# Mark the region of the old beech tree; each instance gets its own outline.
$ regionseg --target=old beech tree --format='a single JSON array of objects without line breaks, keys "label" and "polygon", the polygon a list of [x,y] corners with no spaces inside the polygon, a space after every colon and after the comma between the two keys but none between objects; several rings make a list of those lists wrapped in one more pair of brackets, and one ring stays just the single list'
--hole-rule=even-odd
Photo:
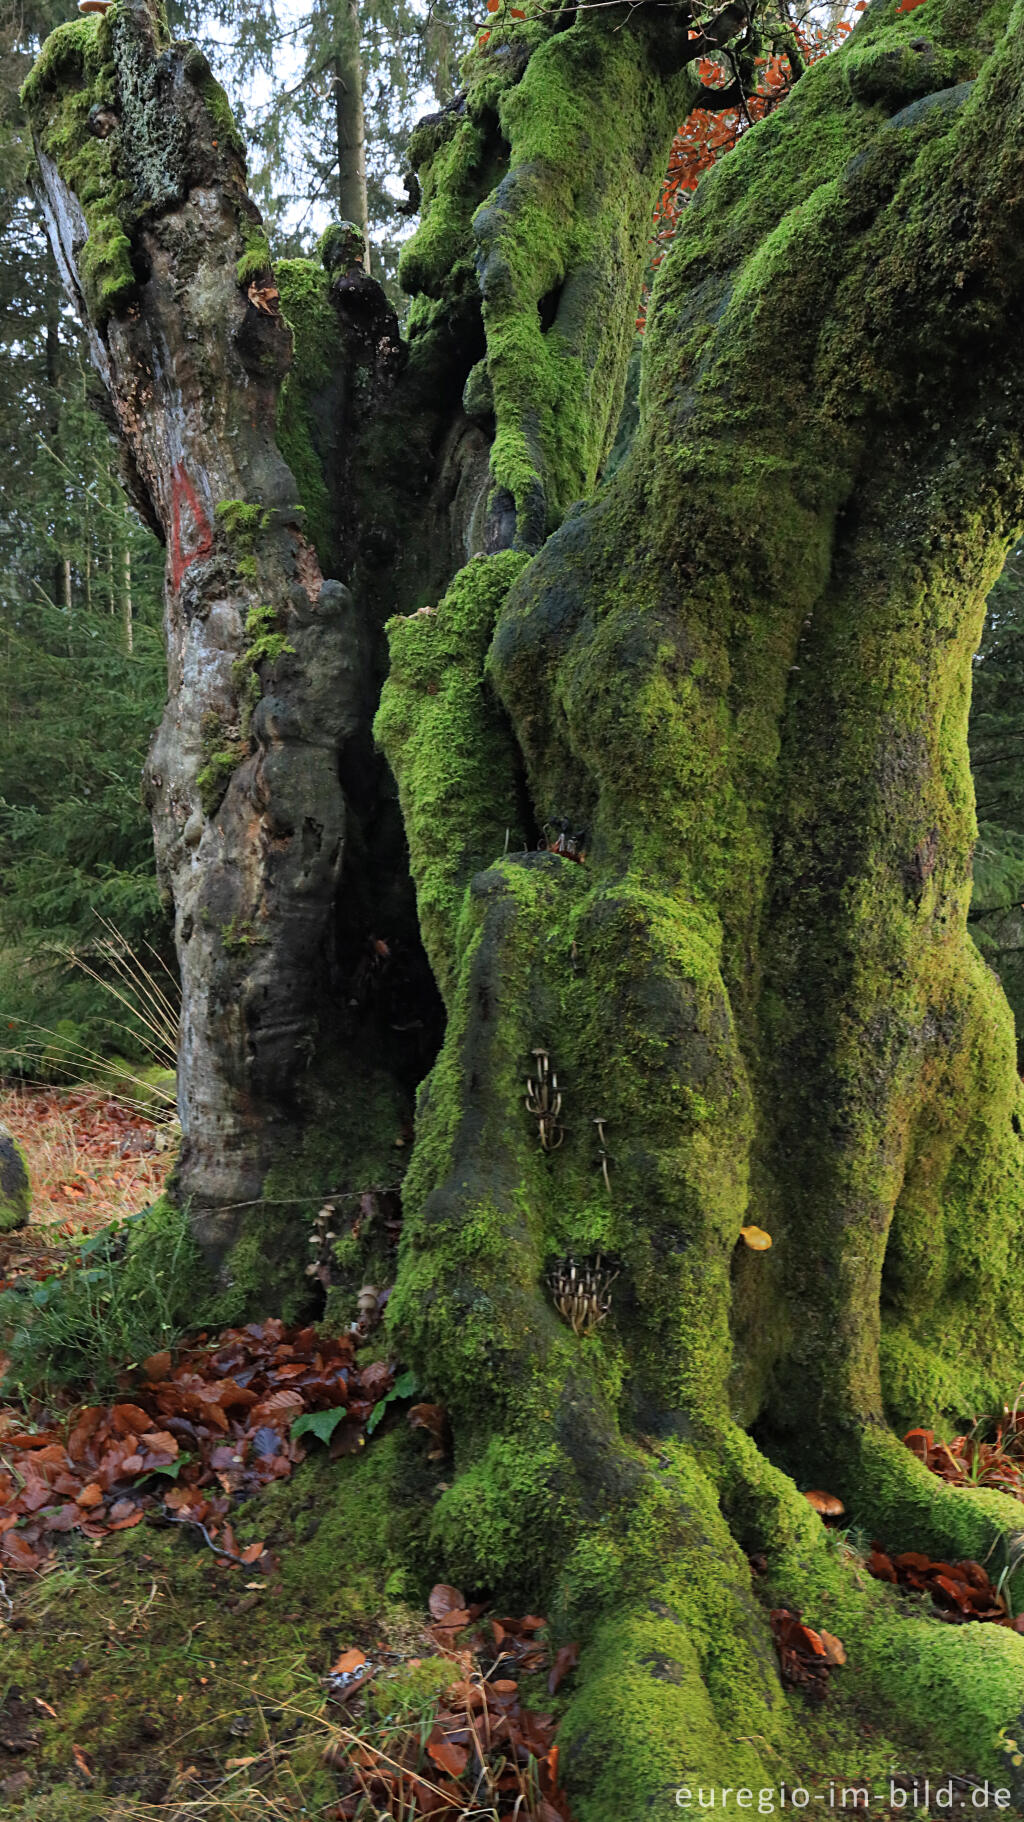
[{"label": "old beech tree", "polygon": [[[507,1599],[541,1601],[585,1651],[562,1736],[564,1773],[580,1822],[668,1815],[677,1785],[770,1786],[802,1770],[849,1776],[857,1753],[807,1748],[822,1721],[781,1689],[765,1609],[782,1598],[844,1639],[863,1714],[949,1767],[1024,1787],[996,1735],[1024,1724],[1024,1639],[992,1626],[942,1626],[849,1569],[796,1486],[826,1486],[891,1547],[1017,1562],[1021,1508],[1000,1494],[947,1489],[899,1443],[898,1426],[1000,1409],[1024,1366],[1024,1132],[1010,1012],[965,931],[975,822],[965,732],[984,599],[1024,521],[1024,10],[1021,0],[871,0],[852,36],[702,181],[654,288],[643,354],[639,425],[627,457],[608,478],[655,201],[675,129],[703,101],[696,61],[725,46],[743,82],[752,0],[560,8],[528,0],[467,58],[464,93],[413,136],[423,209],[401,269],[412,303],[403,333],[344,227],[325,235],[322,260],[272,263],[225,97],[196,47],[169,42],[156,0],[121,0],[51,37],[26,88],[52,239],[123,441],[127,486],[166,544],[169,697],[145,780],[162,876],[173,895],[184,998],[179,1081],[184,1140],[177,1191],[225,1308],[299,1308],[310,1218],[334,1195],[340,1283],[389,1272],[391,1346],[448,1411],[455,1454],[432,1498],[429,1574]],[[617,1269],[606,1319],[578,1336],[553,1307],[552,1269]],[[406,1158],[397,1264],[354,1194],[394,1187]],[[553,1150],[523,1099],[543,1050],[563,1093]],[[551,818],[587,832],[584,865],[537,847]],[[400,1556],[403,1449],[389,1450]],[[747,1223],[773,1235],[767,1254],[738,1240]]]}]

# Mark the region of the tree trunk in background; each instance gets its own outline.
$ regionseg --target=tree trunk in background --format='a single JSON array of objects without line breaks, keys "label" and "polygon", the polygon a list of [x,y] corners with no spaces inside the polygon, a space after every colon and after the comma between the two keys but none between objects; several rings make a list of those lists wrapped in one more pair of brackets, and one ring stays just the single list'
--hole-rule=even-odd
[{"label": "tree trunk in background", "polygon": [[[1023,522],[1024,6],[931,0],[926,25],[876,0],[844,50],[802,76],[792,96],[702,183],[656,286],[646,338],[639,432],[614,480],[597,486],[618,417],[655,193],[675,126],[697,97],[687,64],[711,47],[679,19],[600,9],[498,29],[467,64],[467,96],[416,132],[425,217],[401,264],[414,300],[403,354],[377,292],[349,270],[286,262],[278,275],[298,354],[273,417],[289,341],[259,259],[239,161],[205,67],[155,38],[143,0],[133,0],[44,59],[30,96],[55,231],[132,450],[167,534],[171,700],[150,768],[159,851],[176,903],[184,992],[185,1184],[211,1252],[223,1257],[287,1140],[296,1073],[322,1042],[315,1010],[346,849],[346,803],[386,804],[366,738],[382,618],[398,607],[377,730],[398,782],[423,941],[447,1011],[444,1043],[419,1096],[390,1333],[452,1423],[455,1462],[429,1513],[432,1571],[507,1601],[550,1601],[556,1627],[585,1642],[581,1683],[563,1726],[563,1761],[579,1822],[645,1822],[696,1781],[764,1790],[815,1767],[852,1782],[860,1746],[805,1729],[780,1690],[764,1607],[785,1601],[845,1641],[864,1728],[1024,1793],[994,1734],[1024,1711],[1024,1653],[1010,1632],[911,1618],[849,1571],[782,1465],[836,1488],[867,1532],[961,1558],[1020,1546],[1020,1507],[1000,1495],[948,1489],[898,1443],[884,1422],[998,1407],[1024,1356],[1022,1118],[1008,1008],[965,933],[974,821],[966,741],[970,669],[986,594]],[[56,122],[106,107],[148,205],[124,226],[132,259],[103,244]],[[299,470],[357,590],[322,583],[295,506]],[[555,1133],[530,1111],[544,1058],[563,1088]],[[583,833],[585,865],[534,845],[551,819]],[[360,877],[380,888],[391,854],[363,815]],[[377,1022],[397,1023],[366,953],[360,989]],[[572,1327],[557,1302],[574,1270],[593,1296]],[[348,498],[347,530],[330,521],[331,487]],[[743,1246],[752,1222],[773,1235],[768,1254]],[[334,375],[345,411],[316,413]],[[747,1550],[766,1561],[754,1598]]]},{"label": "tree trunk in background", "polygon": [[366,249],[366,271],[370,270],[366,168],[366,151],[358,0],[342,0],[337,12],[339,42],[332,69],[338,167],[337,195],[339,219],[354,222],[362,232]]},{"label": "tree trunk in background", "polygon": [[[55,261],[48,256],[47,263],[45,360],[46,381],[50,390],[47,436],[50,447],[59,455],[60,418],[59,365],[60,352],[59,335],[60,280]],[[55,553],[50,587],[52,600],[56,604],[64,597],[64,577],[63,566],[59,555]]]},{"label": "tree trunk in background", "polygon": [[134,650],[133,620],[133,608],[131,586],[131,555],[129,547],[125,544],[122,554],[121,591],[121,615],[125,650],[130,653]]}]

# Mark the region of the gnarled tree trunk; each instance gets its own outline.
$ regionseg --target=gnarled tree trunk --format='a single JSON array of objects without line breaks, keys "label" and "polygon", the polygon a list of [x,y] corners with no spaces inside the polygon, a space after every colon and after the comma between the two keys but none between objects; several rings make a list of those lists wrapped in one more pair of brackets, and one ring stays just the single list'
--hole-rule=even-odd
[{"label": "gnarled tree trunk", "polygon": [[[398,782],[423,941],[446,1008],[443,1046],[419,1096],[391,1330],[452,1418],[456,1467],[433,1510],[434,1567],[474,1587],[547,1599],[585,1642],[582,1685],[565,1722],[567,1777],[582,1822],[666,1813],[679,1786],[773,1787],[817,1770],[851,1781],[861,1763],[839,1735],[804,1730],[782,1693],[744,1550],[765,1554],[764,1591],[842,1636],[857,1667],[857,1715],[882,1737],[1011,1786],[995,1734],[1024,1710],[1024,1644],[1016,1636],[901,1617],[886,1592],[860,1586],[779,1464],[834,1485],[860,1523],[894,1544],[976,1556],[1019,1543],[1019,1509],[999,1495],[952,1492],[896,1443],[885,1421],[989,1407],[1018,1381],[1024,1351],[1022,1119],[1009,1012],[965,933],[974,820],[965,738],[970,669],[986,593],[1024,519],[1022,308],[1024,6],[936,0],[912,19],[876,0],[842,52],[801,76],[791,97],[702,183],[656,286],[644,351],[640,430],[614,480],[598,485],[618,414],[653,197],[673,130],[696,96],[688,64],[738,27],[738,8],[690,39],[689,14],[599,9],[497,29],[467,62],[467,94],[416,133],[425,218],[402,263],[414,301],[403,355],[366,287],[292,271],[292,321],[340,308],[339,366],[349,374],[334,490],[349,512],[338,542],[357,603],[319,580],[272,437],[272,395],[286,341],[258,264],[253,302],[235,275],[247,212],[238,161],[178,48],[162,48],[133,0],[39,71],[31,92],[51,210],[149,499],[168,533],[172,695],[152,779],[159,843],[175,892],[186,993],[187,1182],[224,1251],[224,1202],[259,1193],[298,1060],[317,1041],[315,974],[346,854],[335,756],[364,736],[382,619],[397,609],[377,732]],[[82,276],[97,232],[66,131],[95,56],[112,59],[111,140],[123,159],[132,106],[189,152],[165,197],[116,166],[127,269],[106,306]],[[243,655],[243,613],[272,608],[258,703],[222,801],[195,807],[207,698],[221,719],[242,713],[228,667]],[[539,825],[557,818],[586,833],[586,864],[535,847]],[[551,1286],[577,1269],[595,1298],[574,1329],[556,1311]],[[257,511],[246,576],[226,534],[225,498]],[[546,1057],[563,1097],[544,1123],[523,1102]],[[742,1246],[751,1222],[773,1235],[767,1255]],[[200,359],[211,381],[181,394]]]}]

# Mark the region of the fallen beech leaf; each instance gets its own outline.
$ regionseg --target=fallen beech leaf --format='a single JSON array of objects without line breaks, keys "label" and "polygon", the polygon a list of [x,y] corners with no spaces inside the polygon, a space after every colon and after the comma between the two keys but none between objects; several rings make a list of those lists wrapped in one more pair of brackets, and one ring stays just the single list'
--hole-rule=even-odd
[{"label": "fallen beech leaf", "polygon": [[42,1515],[44,1526],[47,1532],[67,1532],[77,1527],[82,1521],[82,1512],[75,1503],[67,1503],[58,1508],[49,1510]]},{"label": "fallen beech leaf", "polygon": [[178,1454],[179,1450],[177,1441],[173,1435],[166,1431],[149,1431],[139,1436],[139,1446],[152,1453],[168,1454],[173,1460]]},{"label": "fallen beech leaf", "polygon": [[365,1666],[367,1661],[364,1653],[357,1648],[352,1648],[343,1654],[331,1667],[329,1674],[339,1676],[351,1675],[356,1671]]},{"label": "fallen beech leaf", "polygon": [[465,1600],[461,1591],[449,1584],[436,1584],[431,1591],[428,1600],[429,1610],[434,1619],[439,1621],[454,1610],[461,1610],[465,1608]]},{"label": "fallen beech leaf", "polygon": [[825,1519],[843,1516],[845,1509],[843,1503],[838,1497],[825,1491],[814,1489],[805,1492],[803,1496],[814,1509]]},{"label": "fallen beech leaf", "polygon": [[555,1657],[547,1682],[548,1695],[554,1695],[567,1674],[577,1666],[579,1659],[579,1645],[575,1642],[560,1648]]},{"label": "fallen beech leaf", "polygon": [[913,1429],[906,1433],[903,1439],[905,1445],[922,1458],[926,1459],[934,1444],[934,1435],[931,1430]]},{"label": "fallen beech leaf", "polygon": [[37,1568],[42,1559],[41,1555],[31,1547],[25,1538],[14,1532],[7,1532],[0,1540],[0,1553],[16,1568],[26,1570]]},{"label": "fallen beech leaf", "polygon": [[101,1407],[91,1407],[82,1412],[69,1435],[67,1443],[67,1453],[72,1461],[80,1461],[85,1454],[89,1442],[94,1435],[100,1424],[104,1414]]},{"label": "fallen beech leaf", "polygon": [[740,1237],[749,1249],[760,1252],[769,1250],[773,1244],[771,1235],[758,1226],[750,1225],[740,1228]]},{"label": "fallen beech leaf", "polygon": [[455,1777],[461,1776],[467,1764],[469,1755],[467,1747],[454,1744],[446,1739],[440,1728],[435,1725],[428,1739],[426,1749],[429,1757],[439,1768]]},{"label": "fallen beech leaf", "polygon": [[867,1566],[870,1573],[876,1577],[894,1584],[899,1581],[891,1559],[883,1552],[876,1548],[871,1551],[867,1560]]},{"label": "fallen beech leaf", "polygon": [[130,1433],[141,1434],[152,1428],[152,1418],[137,1405],[125,1403],[114,1406],[110,1416],[116,1433],[126,1435]]},{"label": "fallen beech leaf", "polygon": [[130,1515],[125,1517],[118,1521],[109,1523],[107,1528],[112,1532],[134,1527],[143,1521],[144,1515],[142,1509],[137,1509]]},{"label": "fallen beech leaf", "polygon": [[171,1350],[164,1350],[150,1356],[142,1362],[142,1372],[147,1379],[154,1382],[164,1380],[170,1372],[172,1361]]},{"label": "fallen beech leaf", "polygon": [[438,1621],[435,1630],[439,1632],[448,1631],[452,1636],[470,1623],[471,1615],[468,1608],[463,1607],[452,1610],[445,1614],[442,1620]]},{"label": "fallen beech leaf", "polygon": [[57,1711],[46,1701],[38,1697],[33,1697],[35,1705],[52,1719],[58,1719]]},{"label": "fallen beech leaf", "polygon": [[241,1553],[241,1562],[248,1566],[257,1561],[262,1556],[265,1547],[263,1541],[251,1543],[245,1547]]},{"label": "fallen beech leaf", "polygon": [[73,1743],[72,1752],[76,1766],[83,1775],[91,1780],[93,1775],[90,1765],[81,1747]]},{"label": "fallen beech leaf", "polygon": [[841,1666],[846,1663],[846,1653],[840,1640],[822,1628],[819,1634],[820,1640],[825,1650],[825,1656],[830,1665]]}]

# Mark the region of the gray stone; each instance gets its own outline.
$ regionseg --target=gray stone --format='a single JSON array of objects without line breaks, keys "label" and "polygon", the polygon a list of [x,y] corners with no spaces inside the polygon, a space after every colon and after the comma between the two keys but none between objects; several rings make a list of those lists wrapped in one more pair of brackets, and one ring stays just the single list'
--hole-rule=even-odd
[{"label": "gray stone", "polygon": [[23,1154],[15,1139],[6,1127],[0,1124],[0,1233],[9,1232],[26,1224],[30,1214],[31,1196],[28,1173]]}]

